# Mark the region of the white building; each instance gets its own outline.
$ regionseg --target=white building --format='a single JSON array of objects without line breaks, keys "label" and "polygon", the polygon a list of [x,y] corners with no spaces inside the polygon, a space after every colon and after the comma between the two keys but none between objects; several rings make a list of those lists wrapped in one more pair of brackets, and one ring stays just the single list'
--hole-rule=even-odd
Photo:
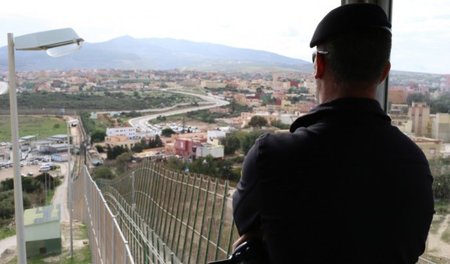
[{"label": "white building", "polygon": [[200,157],[206,157],[206,156],[210,155],[214,158],[223,158],[224,156],[224,146],[220,145],[208,144],[209,143],[204,143],[199,146],[196,147],[196,150],[195,154],[197,158]]},{"label": "white building", "polygon": [[226,132],[225,131],[217,130],[211,130],[207,131],[207,141],[208,143],[212,143],[215,139],[220,139],[225,137],[226,136]]},{"label": "white building", "polygon": [[128,138],[129,139],[137,139],[137,133],[136,128],[132,127],[118,127],[116,128],[107,128],[106,132],[106,136],[110,137],[119,136],[124,136]]}]

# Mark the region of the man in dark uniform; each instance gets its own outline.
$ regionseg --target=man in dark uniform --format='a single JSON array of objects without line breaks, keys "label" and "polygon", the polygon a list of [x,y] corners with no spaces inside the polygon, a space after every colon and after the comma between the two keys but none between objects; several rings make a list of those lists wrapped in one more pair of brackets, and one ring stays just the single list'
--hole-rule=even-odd
[{"label": "man in dark uniform", "polygon": [[415,263],[423,252],[434,210],[432,190],[432,178],[427,160],[421,150],[406,136],[390,123],[390,119],[384,112],[375,98],[377,86],[385,79],[390,69],[391,27],[384,12],[380,7],[370,4],[350,4],[336,8],[324,17],[317,27],[310,44],[317,49],[313,57],[318,100],[320,105],[295,121],[287,134],[265,134],[258,139],[245,158],[242,176],[233,197],[234,218],[241,238],[234,245],[256,237],[262,238],[267,247],[271,263]]}]

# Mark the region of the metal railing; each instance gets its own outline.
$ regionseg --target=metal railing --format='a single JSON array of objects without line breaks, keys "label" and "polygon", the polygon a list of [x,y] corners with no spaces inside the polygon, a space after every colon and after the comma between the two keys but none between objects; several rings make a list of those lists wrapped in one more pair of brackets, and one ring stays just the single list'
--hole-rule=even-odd
[{"label": "metal railing", "polygon": [[87,227],[92,257],[92,263],[118,263],[133,264],[135,263],[133,258],[127,241],[119,226],[117,219],[110,209],[105,199],[97,185],[92,179],[86,166],[83,166],[79,175],[73,179],[74,200],[75,208],[74,213],[75,217],[81,220]]},{"label": "metal railing", "polygon": [[233,220],[230,194],[232,191],[227,180],[222,182],[218,179],[172,171],[164,167],[162,163],[145,159],[138,166],[123,177],[113,181],[98,181],[106,199],[116,217],[125,237],[129,243],[131,253],[136,263],[205,263],[212,260],[225,259],[231,253],[233,241],[237,239],[238,235]]}]

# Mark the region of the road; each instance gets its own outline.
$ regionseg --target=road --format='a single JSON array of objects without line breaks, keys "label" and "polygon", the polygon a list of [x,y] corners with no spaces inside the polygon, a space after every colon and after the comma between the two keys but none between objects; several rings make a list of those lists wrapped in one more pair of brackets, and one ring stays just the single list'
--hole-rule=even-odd
[{"label": "road", "polygon": [[170,110],[166,112],[139,117],[131,119],[128,121],[130,125],[138,129],[143,132],[149,131],[147,124],[149,120],[155,119],[159,116],[168,116],[180,114],[189,112],[202,110],[227,105],[229,104],[229,102],[218,98],[213,96],[202,95],[193,93],[178,91],[170,91],[170,92],[189,95],[198,97],[207,102],[209,104],[205,105],[188,107],[180,109]]},{"label": "road", "polygon": [[0,95],[6,93],[7,93],[8,87],[8,83],[6,82],[0,82]]}]

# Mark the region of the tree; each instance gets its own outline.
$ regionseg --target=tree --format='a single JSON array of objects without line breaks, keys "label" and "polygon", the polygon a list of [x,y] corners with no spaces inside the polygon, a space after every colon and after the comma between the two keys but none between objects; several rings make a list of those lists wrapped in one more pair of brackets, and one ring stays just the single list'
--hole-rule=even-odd
[{"label": "tree", "polygon": [[272,122],[271,121],[271,125],[274,127],[276,127],[280,129],[289,129],[290,125],[282,123],[280,120],[276,120]]},{"label": "tree", "polygon": [[161,131],[161,135],[165,137],[171,137],[172,134],[176,134],[177,133],[170,128],[165,128]]},{"label": "tree", "polygon": [[174,157],[170,157],[167,159],[167,163],[166,163],[169,168],[176,170],[184,170],[182,169],[186,167],[185,166],[184,162],[181,159]]},{"label": "tree", "polygon": [[114,178],[114,174],[112,170],[108,167],[102,165],[95,168],[93,172],[93,177],[96,178],[110,179]]},{"label": "tree", "polygon": [[436,199],[443,200],[450,200],[450,174],[445,174],[447,175],[442,175],[435,177],[434,176],[433,187],[433,192]]},{"label": "tree", "polygon": [[245,155],[246,154],[254,144],[256,140],[263,132],[261,131],[253,131],[246,134],[245,135],[241,141],[241,148]]},{"label": "tree", "polygon": [[127,150],[121,146],[115,146],[112,148],[108,146],[107,155],[107,159],[112,160],[116,159],[116,158]]},{"label": "tree", "polygon": [[232,133],[230,133],[226,135],[226,137],[221,140],[221,144],[224,145],[224,151],[225,155],[230,155],[235,153],[235,151],[239,149],[240,145],[240,141],[236,134]]},{"label": "tree", "polygon": [[99,145],[95,145],[96,148],[99,153],[104,153],[105,151],[103,146]]},{"label": "tree", "polygon": [[106,132],[102,130],[95,130],[91,135],[91,143],[99,142],[103,142],[105,137],[106,137]]},{"label": "tree", "polygon": [[128,162],[131,162],[132,158],[132,153],[130,152],[125,152],[116,157],[116,167],[119,172],[122,173],[126,170]]},{"label": "tree", "polygon": [[424,102],[428,104],[429,106],[430,102],[430,99],[429,94],[415,93],[411,93],[413,94],[408,95],[407,99],[407,103],[410,107],[412,104],[412,102]]},{"label": "tree", "polygon": [[256,115],[251,118],[248,124],[249,126],[254,127],[260,127],[267,126],[268,122],[267,119],[261,116]]}]

